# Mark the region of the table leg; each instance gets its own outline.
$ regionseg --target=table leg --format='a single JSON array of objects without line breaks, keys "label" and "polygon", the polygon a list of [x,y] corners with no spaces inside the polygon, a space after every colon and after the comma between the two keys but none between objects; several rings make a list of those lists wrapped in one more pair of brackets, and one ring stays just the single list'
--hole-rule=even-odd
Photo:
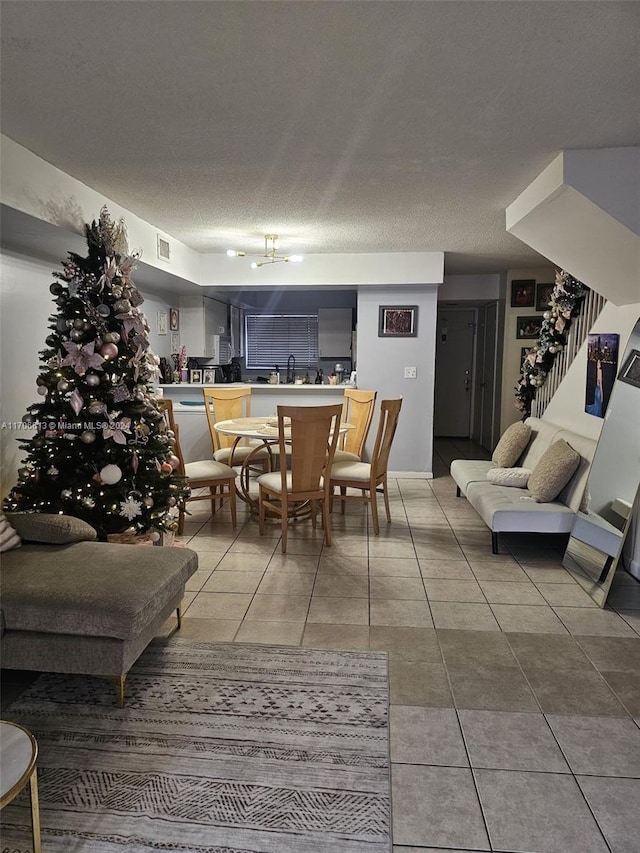
[{"label": "table leg", "polygon": [[37,770],[35,766],[30,778],[30,790],[31,812],[32,831],[33,843],[33,853],[41,853],[41,836],[39,810],[39,805],[37,779]]}]

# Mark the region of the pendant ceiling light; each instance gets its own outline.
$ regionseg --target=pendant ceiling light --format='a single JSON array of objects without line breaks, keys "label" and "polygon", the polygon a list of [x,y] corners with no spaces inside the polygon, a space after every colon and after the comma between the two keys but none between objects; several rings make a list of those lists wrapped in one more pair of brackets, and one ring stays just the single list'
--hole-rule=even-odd
[{"label": "pendant ceiling light", "polygon": [[303,256],[295,254],[291,255],[278,254],[277,245],[278,235],[274,234],[269,234],[264,237],[265,243],[264,253],[259,254],[242,251],[243,250],[228,249],[226,253],[228,257],[243,257],[247,256],[261,259],[251,263],[251,268],[256,269],[265,265],[282,262],[303,262]]}]

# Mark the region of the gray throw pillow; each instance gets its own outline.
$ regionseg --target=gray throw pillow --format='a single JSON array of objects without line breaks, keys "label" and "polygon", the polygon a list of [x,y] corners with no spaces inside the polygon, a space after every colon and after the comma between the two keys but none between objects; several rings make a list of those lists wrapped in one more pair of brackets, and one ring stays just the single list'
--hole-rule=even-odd
[{"label": "gray throw pillow", "polygon": [[97,539],[97,532],[91,525],[80,519],[66,515],[39,513],[11,513],[7,517],[12,525],[23,540],[51,544],[65,544],[82,541],[92,541]]},{"label": "gray throw pillow", "polygon": [[553,501],[567,484],[577,469],[580,462],[580,454],[565,441],[561,439],[554,442],[545,452],[531,473],[528,483],[528,489],[536,502],[546,502]]},{"label": "gray throw pillow", "polygon": [[531,427],[523,422],[517,422],[508,427],[502,436],[493,452],[492,461],[497,467],[505,468],[509,468],[514,466],[528,445],[531,435]]}]

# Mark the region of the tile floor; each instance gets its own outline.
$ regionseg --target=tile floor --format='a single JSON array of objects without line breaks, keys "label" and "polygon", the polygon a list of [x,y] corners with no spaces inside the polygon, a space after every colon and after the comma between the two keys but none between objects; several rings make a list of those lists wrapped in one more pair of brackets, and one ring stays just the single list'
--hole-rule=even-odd
[{"label": "tile floor", "polygon": [[387,650],[390,668],[392,789],[394,853],[483,850],[539,853],[639,853],[640,842],[640,584],[623,570],[617,573],[607,609],[599,610],[560,564],[567,537],[512,535],[501,542],[501,555],[492,555],[489,531],[455,488],[447,472],[451,458],[480,455],[468,442],[437,441],[434,480],[403,479],[391,481],[392,525],[382,524],[381,536],[373,537],[363,505],[353,503],[344,515],[333,513],[334,545],[327,549],[307,521],[291,527],[286,557],[280,553],[278,526],[272,524],[263,538],[241,503],[239,526],[234,531],[226,508],[209,517],[206,502],[195,504],[182,541],[199,553],[199,569],[189,582],[180,637],[208,641],[284,644],[352,650]]}]

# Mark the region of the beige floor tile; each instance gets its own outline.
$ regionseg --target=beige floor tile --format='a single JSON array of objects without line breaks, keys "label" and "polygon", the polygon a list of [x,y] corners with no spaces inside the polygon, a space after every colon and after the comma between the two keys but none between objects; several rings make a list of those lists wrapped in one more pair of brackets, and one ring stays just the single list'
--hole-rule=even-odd
[{"label": "beige floor tile", "polygon": [[257,592],[261,594],[292,595],[311,595],[314,586],[315,574],[311,573],[295,574],[288,572],[271,572],[267,571],[262,577]]},{"label": "beige floor tile", "polygon": [[370,559],[369,573],[371,577],[420,577],[420,572],[418,562],[415,557],[407,558],[402,558],[380,557],[377,556]]},{"label": "beige floor tile", "polygon": [[341,597],[364,598],[368,597],[369,593],[369,579],[365,576],[346,576],[338,574],[319,573],[315,580],[313,591],[314,596],[325,597]]},{"label": "beige floor tile", "polygon": [[245,617],[245,621],[304,622],[307,616],[310,596],[278,595],[255,594]]},{"label": "beige floor tile", "polygon": [[578,607],[553,607],[555,612],[572,635],[603,636],[633,636],[634,632],[628,624],[618,614],[611,611],[588,607],[584,608]]},{"label": "beige floor tile", "polygon": [[390,749],[392,762],[411,764],[454,766],[470,766],[456,712],[451,708],[436,708],[432,707],[392,705],[390,711]]},{"label": "beige floor tile", "polygon": [[388,652],[391,657],[397,657],[410,661],[421,661],[429,663],[442,663],[442,656],[436,632],[433,628],[405,627],[372,625],[369,630],[369,645],[371,650],[383,650]]},{"label": "beige floor tile", "polygon": [[469,545],[462,545],[464,556],[470,563],[473,567],[474,562],[488,562],[495,563],[499,562],[508,565],[518,565],[512,554],[505,553],[493,554],[489,543],[486,547]]},{"label": "beige floor tile", "polygon": [[491,608],[502,630],[506,632],[515,632],[550,633],[562,634],[566,633],[566,629],[551,607],[544,605],[491,604]]},{"label": "beige floor tile", "polygon": [[368,598],[350,598],[322,597],[313,595],[307,621],[307,623],[333,623],[343,625],[369,625],[369,603]]},{"label": "beige floor tile", "polygon": [[485,599],[482,590],[476,581],[472,579],[459,580],[455,579],[436,579],[428,578],[423,581],[429,601],[479,602],[485,603]]},{"label": "beige floor tile", "polygon": [[389,661],[390,699],[392,705],[443,707],[453,707],[453,701],[444,665],[439,663],[428,663],[421,661],[409,661],[396,657],[391,657]]},{"label": "beige floor tile", "polygon": [[221,592],[244,593],[254,593],[257,589],[264,574],[259,571],[248,571],[244,572],[232,571],[225,571],[221,569],[216,569],[211,575],[202,588],[202,592]]},{"label": "beige floor tile", "polygon": [[415,558],[416,554],[413,543],[411,539],[382,539],[372,536],[369,541],[369,555],[370,559],[374,559],[382,557],[404,558],[408,559]]},{"label": "beige floor tile", "polygon": [[425,600],[426,596],[423,582],[421,578],[391,577],[377,577],[370,580],[370,595],[371,599],[402,599]]},{"label": "beige floor tile", "polygon": [[355,625],[323,624],[319,623],[311,624],[307,623],[302,640],[302,645],[310,648],[331,649],[355,651],[369,649],[369,627],[365,625]]},{"label": "beige floor tile", "polygon": [[435,627],[439,629],[458,629],[492,631],[499,631],[500,628],[488,604],[484,603],[462,602],[446,602],[432,601],[431,608]]},{"label": "beige floor tile", "polygon": [[249,621],[245,619],[236,634],[234,642],[241,642],[261,644],[267,644],[299,646],[305,626],[301,623],[263,621]]},{"label": "beige floor tile", "polygon": [[248,538],[240,540],[236,539],[228,550],[231,555],[238,555],[242,554],[264,559],[265,557],[270,558],[274,551],[277,545],[277,540],[267,537],[259,537],[257,538]]},{"label": "beige floor tile", "polygon": [[318,569],[318,565],[319,559],[318,555],[282,554],[279,550],[272,555],[267,567],[267,573],[281,572],[291,574],[310,574],[315,575]]},{"label": "beige floor tile", "polygon": [[212,619],[216,618],[232,620],[244,618],[252,598],[251,594],[200,592],[184,613],[190,618],[197,618]]},{"label": "beige floor tile", "polygon": [[575,585],[575,582],[570,573],[561,567],[546,567],[523,564],[522,568],[531,581],[537,584],[544,583],[554,584]]},{"label": "beige floor tile", "polygon": [[371,615],[371,625],[407,627],[433,627],[428,601],[400,600],[373,600],[370,605]]},{"label": "beige floor tile", "polygon": [[531,580],[524,570],[515,563],[496,562],[486,561],[470,560],[471,570],[478,581],[487,581],[514,582],[531,583]]},{"label": "beige floor tile", "polygon": [[249,554],[242,552],[229,552],[222,557],[216,566],[217,570],[222,571],[257,572],[258,571],[263,572],[268,566],[270,558],[268,554],[259,555],[255,554]]},{"label": "beige floor tile", "polygon": [[431,559],[419,559],[419,566],[422,577],[426,579],[444,579],[473,580],[474,576],[469,565],[465,560]]},{"label": "beige floor tile", "polygon": [[366,554],[361,556],[345,555],[334,552],[325,551],[320,558],[318,565],[318,575],[328,574],[347,576],[368,576],[369,568],[369,562]]},{"label": "beige floor tile", "polygon": [[414,542],[414,545],[416,554],[419,560],[464,560],[465,556],[458,543],[448,544],[440,544],[428,543],[421,541]]},{"label": "beige floor tile", "polygon": [[235,620],[215,618],[193,618],[186,616],[182,621],[182,628],[174,634],[176,639],[189,640],[200,642],[231,642],[241,624],[240,620]]},{"label": "beige floor tile", "polygon": [[203,587],[204,583],[208,580],[212,573],[213,569],[202,568],[197,570],[186,582],[185,587],[186,591],[191,591],[198,592]]},{"label": "beige floor tile", "polygon": [[576,583],[536,583],[537,588],[546,600],[548,604],[555,606],[597,607],[598,606],[584,590]]},{"label": "beige floor tile", "polygon": [[547,603],[541,594],[532,583],[526,583],[506,581],[480,581],[480,586],[489,603],[502,604],[546,605]]}]

